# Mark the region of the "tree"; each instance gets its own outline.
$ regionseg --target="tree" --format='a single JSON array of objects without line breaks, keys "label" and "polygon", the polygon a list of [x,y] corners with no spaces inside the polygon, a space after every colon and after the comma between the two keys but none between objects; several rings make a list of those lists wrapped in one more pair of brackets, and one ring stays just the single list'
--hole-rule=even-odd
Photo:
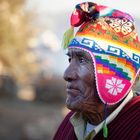
[{"label": "tree", "polygon": [[35,62],[35,55],[30,51],[29,50],[28,43],[30,39],[34,36],[34,28],[32,25],[32,21],[33,13],[30,11],[26,11],[24,7],[25,5],[25,0],[1,0],[0,3],[0,52],[0,67],[2,67],[4,71],[0,71],[0,74],[4,72],[9,73],[10,73],[15,76],[18,80],[22,80],[26,77],[27,78],[38,71],[37,65]]}]

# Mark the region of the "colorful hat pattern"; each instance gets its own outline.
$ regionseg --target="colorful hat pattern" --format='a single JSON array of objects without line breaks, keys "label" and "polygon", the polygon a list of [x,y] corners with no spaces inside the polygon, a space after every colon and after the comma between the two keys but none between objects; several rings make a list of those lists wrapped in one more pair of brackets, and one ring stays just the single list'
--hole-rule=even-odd
[{"label": "colorful hat pattern", "polygon": [[87,52],[91,55],[94,64],[96,81],[97,89],[99,96],[103,103],[111,105],[115,104],[122,100],[129,92],[138,73],[140,69],[140,42],[138,41],[138,37],[135,28],[133,18],[128,14],[115,9],[112,9],[108,7],[89,2],[85,2],[77,5],[74,11],[71,16],[71,23],[72,27],[80,27],[75,36],[69,44],[68,48],[78,48],[83,50]]}]

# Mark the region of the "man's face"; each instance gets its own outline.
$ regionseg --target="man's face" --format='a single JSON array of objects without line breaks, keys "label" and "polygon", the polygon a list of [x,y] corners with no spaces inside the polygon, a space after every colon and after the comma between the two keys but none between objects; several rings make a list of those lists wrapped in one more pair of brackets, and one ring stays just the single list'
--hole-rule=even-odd
[{"label": "man's face", "polygon": [[95,84],[94,71],[93,62],[91,57],[90,54],[80,49],[73,48],[69,48],[68,53],[69,61],[69,65],[64,74],[64,78],[67,82],[67,89],[66,87],[67,95],[66,104],[68,108],[74,111],[80,111],[84,112],[88,111],[88,109],[92,107],[92,110],[95,110],[95,113],[99,108],[97,107],[101,102],[97,94],[96,86]]}]

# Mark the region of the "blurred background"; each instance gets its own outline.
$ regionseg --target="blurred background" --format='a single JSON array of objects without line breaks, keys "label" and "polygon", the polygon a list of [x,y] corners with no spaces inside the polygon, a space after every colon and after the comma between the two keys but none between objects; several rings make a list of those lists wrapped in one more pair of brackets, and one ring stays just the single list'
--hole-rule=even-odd
[{"label": "blurred background", "polygon": [[[0,0],[0,140],[51,140],[58,126],[68,111],[65,107],[65,83],[63,79],[63,73],[68,64],[65,52],[61,47],[61,42],[64,32],[70,27],[69,18],[76,4],[83,1],[55,0]],[[140,9],[137,0],[127,0],[123,1],[119,0],[93,0],[95,2],[128,12],[134,16],[138,32],[140,36]],[[134,90],[140,93],[140,84],[137,84]]]}]

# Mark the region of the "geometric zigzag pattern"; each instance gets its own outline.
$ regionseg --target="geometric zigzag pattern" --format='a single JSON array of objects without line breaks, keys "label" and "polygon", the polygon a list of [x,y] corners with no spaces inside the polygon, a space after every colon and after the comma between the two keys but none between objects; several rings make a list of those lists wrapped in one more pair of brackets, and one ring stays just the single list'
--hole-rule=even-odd
[{"label": "geometric zigzag pattern", "polygon": [[100,54],[96,54],[95,57],[96,58],[97,70],[98,73],[107,74],[121,77],[122,78],[126,79],[130,81],[135,77],[136,71],[136,70],[132,63],[128,62],[127,60],[123,58],[119,58],[112,56]]}]

